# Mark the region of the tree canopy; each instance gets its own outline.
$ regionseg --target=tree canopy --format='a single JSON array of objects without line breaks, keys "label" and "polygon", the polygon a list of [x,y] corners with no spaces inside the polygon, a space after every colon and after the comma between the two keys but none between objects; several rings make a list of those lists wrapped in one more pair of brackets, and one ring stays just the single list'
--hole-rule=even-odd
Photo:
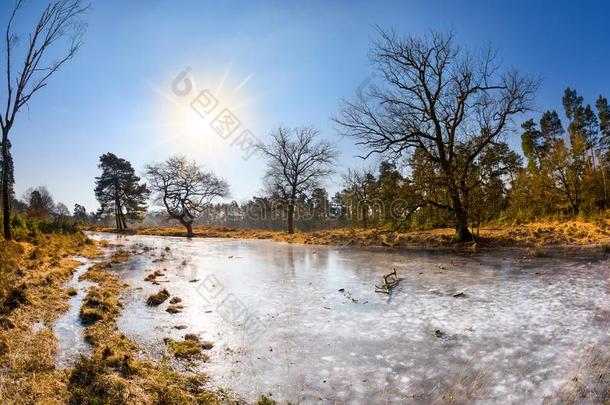
[{"label": "tree canopy", "polygon": [[294,214],[296,202],[298,198],[316,188],[324,178],[333,172],[333,167],[337,154],[335,146],[324,140],[318,140],[319,134],[317,130],[311,127],[299,127],[291,129],[281,127],[271,133],[269,142],[258,145],[267,160],[267,169],[264,180],[268,192],[274,197],[279,199],[286,208],[287,216],[287,229],[289,233],[294,233]]},{"label": "tree canopy", "polygon": [[106,153],[100,157],[100,163],[98,167],[102,172],[100,176],[96,177],[95,195],[100,205],[100,214],[112,214],[115,218],[117,230],[127,229],[127,220],[140,220],[146,212],[146,201],[150,193],[145,183],[140,183],[140,178],[136,175],[131,163],[111,153]]},{"label": "tree canopy", "polygon": [[153,163],[146,166],[146,175],[151,189],[155,194],[155,201],[165,208],[170,218],[177,220],[186,227],[188,238],[193,236],[192,224],[204,211],[215,198],[228,197],[230,193],[228,183],[211,172],[205,172],[194,162],[189,162],[182,156],[169,157],[164,163]]},{"label": "tree canopy", "polygon": [[513,117],[530,109],[532,98],[538,86],[537,81],[519,74],[515,70],[501,71],[493,52],[489,50],[474,53],[456,45],[452,34],[432,33],[424,37],[402,36],[393,31],[379,30],[380,39],[373,44],[371,59],[381,74],[381,82],[353,101],[346,101],[335,120],[343,134],[351,137],[368,150],[365,158],[375,153],[395,157],[416,156],[418,164],[427,166],[429,180],[440,191],[433,196],[422,191],[421,195],[425,203],[450,212],[455,219],[457,240],[464,241],[473,239],[469,229],[469,197],[472,187],[469,177],[483,153],[505,134]]}]

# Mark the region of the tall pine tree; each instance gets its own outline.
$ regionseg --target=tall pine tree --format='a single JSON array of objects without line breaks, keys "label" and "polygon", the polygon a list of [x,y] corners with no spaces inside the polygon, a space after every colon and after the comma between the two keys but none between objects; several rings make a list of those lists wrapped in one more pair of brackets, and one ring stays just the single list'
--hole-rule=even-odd
[{"label": "tall pine tree", "polygon": [[146,211],[146,201],[150,193],[145,183],[140,184],[140,178],[136,175],[131,163],[111,153],[106,153],[100,157],[100,164],[97,166],[102,170],[102,174],[96,178],[95,196],[100,204],[100,214],[105,215],[113,215],[115,218],[117,230],[127,229],[127,219],[132,220],[141,220]]}]

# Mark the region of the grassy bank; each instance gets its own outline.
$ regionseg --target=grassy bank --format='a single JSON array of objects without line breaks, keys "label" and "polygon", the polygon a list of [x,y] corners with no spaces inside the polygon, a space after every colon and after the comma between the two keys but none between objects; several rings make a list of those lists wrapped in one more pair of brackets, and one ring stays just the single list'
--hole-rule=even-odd
[{"label": "grassy bank", "polygon": [[[300,232],[291,235],[284,232],[246,229],[236,229],[216,227],[194,227],[194,237],[208,237],[250,239],[269,239],[291,243],[327,245],[372,246],[418,248],[456,247],[453,241],[454,230],[449,228],[403,232],[393,232],[382,229],[361,229],[355,228]],[[473,232],[477,235],[477,242],[462,247],[495,248],[507,247],[530,248],[553,246],[586,246],[591,245],[610,246],[610,220],[603,222],[593,223],[582,221],[553,221],[514,225],[487,226]],[[128,231],[128,233],[165,236],[186,236],[184,227],[137,227]],[[96,227],[91,230],[108,231],[113,232],[113,228]]]},{"label": "grassy bank", "polygon": [[70,258],[75,255],[92,257],[98,253],[96,246],[81,233],[72,234],[37,234],[26,241],[16,242],[0,241],[0,403],[5,404],[19,403],[64,403],[68,400],[66,372],[55,369],[56,340],[52,330],[53,323],[68,307],[69,292],[61,287],[72,275],[80,263]]},{"label": "grassy bank", "polygon": [[193,404],[214,404],[230,402],[229,398],[221,392],[210,392],[203,387],[208,377],[202,374],[185,374],[177,371],[169,357],[157,362],[141,355],[141,350],[135,343],[119,332],[116,321],[121,312],[120,292],[126,287],[108,270],[111,266],[127,259],[126,255],[121,251],[108,262],[98,263],[81,277],[94,282],[98,285],[89,290],[80,313],[81,318],[86,325],[85,338],[92,346],[92,355],[81,359],[70,373],[68,378],[69,402],[74,404],[89,403]]},{"label": "grassy bank", "polygon": [[73,275],[80,262],[70,259],[77,255],[92,258],[101,256],[100,247],[79,232],[71,234],[36,234],[18,242],[0,241],[0,404],[46,403],[75,404],[140,403],[147,404],[232,403],[223,392],[209,392],[203,388],[207,376],[199,374],[185,374],[177,371],[171,360],[155,361],[145,358],[137,345],[118,331],[116,320],[121,312],[120,292],[126,287],[107,269],[129,258],[123,250],[114,255],[110,261],[96,264],[81,277],[95,282],[97,286],[90,289],[79,312],[85,326],[85,338],[92,346],[91,356],[81,358],[73,368],[62,370],[54,368],[57,344],[52,328],[58,317],[67,310],[71,291],[62,287]]}]

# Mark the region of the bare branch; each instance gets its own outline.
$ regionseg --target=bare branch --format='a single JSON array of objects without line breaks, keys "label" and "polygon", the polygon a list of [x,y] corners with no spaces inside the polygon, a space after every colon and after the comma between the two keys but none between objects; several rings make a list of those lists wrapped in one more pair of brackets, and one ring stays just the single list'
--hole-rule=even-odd
[{"label": "bare branch", "polygon": [[[55,73],[68,61],[72,59],[82,44],[82,38],[86,27],[80,18],[89,7],[78,0],[63,0],[50,3],[43,11],[32,32],[28,34],[27,50],[24,55],[20,70],[14,70],[13,61],[13,51],[16,47],[17,34],[13,32],[13,22],[16,16],[23,7],[24,1],[18,0],[13,8],[5,34],[6,57],[7,61],[6,72],[6,80],[7,96],[3,115],[0,115],[0,121],[3,130],[11,128],[20,109],[27,104],[35,93],[46,86],[49,78]],[[66,39],[66,51],[58,58],[48,60],[48,56],[62,39]]]},{"label": "bare branch", "polygon": [[539,82],[512,71],[501,73],[494,50],[485,49],[478,56],[455,45],[452,33],[430,33],[422,38],[414,37],[401,37],[394,31],[378,30],[381,38],[373,44],[371,59],[381,73],[382,83],[370,88],[366,96],[359,96],[353,101],[345,101],[339,115],[333,118],[343,135],[356,139],[357,144],[367,148],[366,159],[373,154],[387,155],[391,158],[411,158],[416,150],[420,152],[418,159],[432,165],[445,189],[440,195],[448,195],[451,203],[442,200],[428,201],[432,205],[450,210],[460,217],[461,227],[466,228],[468,192],[471,185],[466,180],[478,157],[510,128],[511,120],[515,115],[528,111]]}]

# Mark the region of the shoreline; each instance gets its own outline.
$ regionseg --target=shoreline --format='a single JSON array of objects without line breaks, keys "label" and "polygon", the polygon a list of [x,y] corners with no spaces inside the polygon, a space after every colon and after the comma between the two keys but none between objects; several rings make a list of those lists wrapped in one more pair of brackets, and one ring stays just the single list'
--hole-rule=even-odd
[{"label": "shoreline", "polygon": [[[490,252],[496,251],[521,253],[533,256],[542,256],[553,253],[573,254],[598,252],[605,253],[610,251],[610,228],[600,227],[595,224],[579,221],[566,221],[562,222],[533,223],[513,226],[507,225],[481,228],[478,241],[459,243],[452,242],[453,230],[448,228],[403,232],[395,232],[378,228],[359,229],[355,228],[342,228],[327,230],[320,230],[290,234],[279,231],[198,226],[193,228],[195,238],[220,238],[242,240],[270,240],[292,244],[383,249],[389,251],[435,251],[465,253]],[[88,231],[128,235],[141,235],[186,238],[186,233],[183,227],[135,227],[122,232],[110,227],[91,226],[84,229]]]}]

